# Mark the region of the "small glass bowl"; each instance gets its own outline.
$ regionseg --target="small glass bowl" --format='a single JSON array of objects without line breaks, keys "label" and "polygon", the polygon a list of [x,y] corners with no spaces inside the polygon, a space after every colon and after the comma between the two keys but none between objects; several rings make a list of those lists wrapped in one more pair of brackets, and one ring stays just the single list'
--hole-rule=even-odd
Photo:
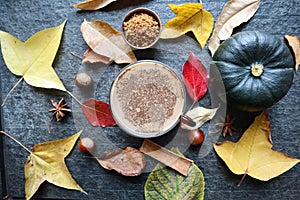
[{"label": "small glass bowl", "polygon": [[[125,16],[122,21],[122,25],[121,29],[122,31],[122,35],[124,39],[127,43],[130,46],[134,49],[146,49],[151,47],[155,44],[156,44],[160,37],[162,26],[159,16],[152,10],[147,8],[137,8],[128,12]],[[135,14],[142,14],[140,13],[144,13],[152,17],[158,24],[157,23],[158,29],[158,34],[156,35],[154,40],[150,43],[144,46],[142,45],[138,46],[134,44],[130,40],[130,39],[126,37],[126,34],[124,28],[124,23],[131,19]],[[143,36],[139,36],[137,35],[138,38],[140,38]],[[144,34],[142,35],[146,35],[148,34]],[[141,28],[140,30],[142,30]]]},{"label": "small glass bowl", "polygon": [[[178,124],[180,116],[181,116],[185,109],[185,89],[183,83],[174,71],[161,62],[150,60],[142,60],[134,63],[130,64],[122,70],[111,85],[110,94],[110,103],[112,115],[120,129],[121,129],[130,135],[141,138],[151,138],[160,136],[168,132]],[[159,98],[152,97],[156,95]],[[146,119],[144,124],[142,121]]]}]

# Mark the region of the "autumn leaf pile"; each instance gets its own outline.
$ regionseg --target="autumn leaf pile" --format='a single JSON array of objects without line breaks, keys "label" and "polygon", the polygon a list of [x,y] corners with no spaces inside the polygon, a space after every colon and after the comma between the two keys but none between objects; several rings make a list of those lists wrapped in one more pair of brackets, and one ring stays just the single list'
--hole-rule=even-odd
[{"label": "autumn leaf pile", "polygon": [[[0,38],[2,54],[7,67],[14,75],[21,77],[10,92],[23,80],[31,86],[49,89],[56,89],[67,93],[81,105],[83,113],[92,126],[106,127],[116,125],[110,111],[109,104],[95,99],[91,99],[81,102],[70,92],[66,88],[54,70],[52,64],[59,47],[65,24],[65,21],[61,25],[43,30],[36,33],[25,42],[21,41],[7,32],[0,31]],[[284,173],[300,161],[283,153],[272,150],[272,145],[270,125],[266,112],[262,112],[245,132],[239,141],[235,143],[227,141],[213,144],[215,150],[231,171],[236,174],[243,175],[242,181],[247,174],[254,178],[265,181]],[[219,17],[214,24],[214,19],[211,13],[203,8],[202,3],[187,3],[180,5],[169,4],[170,8],[176,16],[165,24],[161,34],[161,39],[176,38],[191,31],[194,35],[199,44],[199,48],[205,48],[208,40],[209,42],[207,46],[213,56],[222,41],[230,37],[234,28],[247,21],[255,14],[260,5],[260,0],[230,0],[225,5]],[[64,160],[71,151],[82,131],[64,139],[34,145],[33,149],[29,150],[20,143],[3,131],[0,132],[14,140],[26,149],[29,155],[25,165],[25,187],[26,199],[30,199],[38,189],[41,184],[46,181],[55,185],[69,189],[84,191],[75,181],[69,172]],[[81,25],[80,31],[88,47],[82,58],[83,63],[94,63],[101,62],[107,64],[114,62],[118,64],[131,63],[138,61],[133,51],[123,38],[121,33],[106,22],[99,20],[88,21],[84,20]],[[213,108],[193,107],[208,92],[209,76],[205,67],[192,51],[187,60],[183,65],[182,78],[186,87],[188,94],[193,102],[189,109],[185,114],[185,118],[194,122],[193,126],[186,123],[181,123],[181,128],[189,130],[195,130],[214,117],[218,111],[219,107]],[[145,199],[151,199],[158,191],[161,196],[168,195],[163,191],[164,187],[156,191],[154,183],[161,178],[161,174],[167,174],[172,180],[162,186],[177,185],[179,180],[186,184],[193,192],[189,197],[204,198],[204,179],[202,173],[194,163],[184,178],[169,169],[163,169],[159,163],[155,171],[151,173],[145,187]],[[139,151],[129,147],[107,153],[97,160],[102,167],[115,170],[124,175],[134,176],[140,174],[145,165],[143,154]],[[75,4],[74,8],[85,10],[97,10],[107,6],[112,3],[117,4],[118,0],[89,0]],[[299,48],[300,44],[298,36],[288,35],[286,37],[295,55],[296,63],[295,70],[297,71],[300,61]],[[176,192],[177,198],[184,196],[184,191]],[[123,162],[123,157],[133,162]],[[130,173],[126,169],[126,164],[131,168]],[[179,149],[172,149],[180,154]],[[134,158],[138,158],[139,162],[135,162]]]}]

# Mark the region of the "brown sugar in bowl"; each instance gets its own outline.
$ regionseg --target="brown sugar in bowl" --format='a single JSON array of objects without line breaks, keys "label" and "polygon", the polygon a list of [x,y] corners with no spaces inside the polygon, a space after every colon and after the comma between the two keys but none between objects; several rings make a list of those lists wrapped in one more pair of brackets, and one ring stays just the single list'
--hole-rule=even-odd
[{"label": "brown sugar in bowl", "polygon": [[159,40],[162,27],[160,19],[158,15],[153,11],[147,8],[137,8],[128,12],[123,19],[122,24],[122,34],[124,39],[132,48],[137,49],[146,49],[151,47]]},{"label": "brown sugar in bowl", "polygon": [[135,137],[146,138],[158,137],[168,132],[177,125],[180,117],[184,111],[185,107],[185,91],[184,86],[181,80],[174,71],[162,63],[150,60],[143,60],[131,64],[122,70],[112,84],[110,92],[110,103],[112,114],[118,126],[127,133]]}]

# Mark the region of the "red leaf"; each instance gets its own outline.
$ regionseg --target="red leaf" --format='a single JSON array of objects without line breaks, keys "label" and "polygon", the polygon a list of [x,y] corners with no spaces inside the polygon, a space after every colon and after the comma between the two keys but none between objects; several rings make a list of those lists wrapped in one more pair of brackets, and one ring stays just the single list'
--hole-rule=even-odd
[{"label": "red leaf", "polygon": [[85,116],[91,125],[95,126],[99,126],[104,127],[117,125],[113,117],[112,116],[110,109],[110,106],[106,103],[98,100],[92,99],[88,99],[82,103],[82,110]]},{"label": "red leaf", "polygon": [[208,89],[208,74],[205,67],[204,66],[200,60],[191,52],[188,59],[184,64],[183,66],[183,70],[182,74],[184,83],[187,89],[188,93],[193,100],[195,102],[199,101],[206,93]]}]

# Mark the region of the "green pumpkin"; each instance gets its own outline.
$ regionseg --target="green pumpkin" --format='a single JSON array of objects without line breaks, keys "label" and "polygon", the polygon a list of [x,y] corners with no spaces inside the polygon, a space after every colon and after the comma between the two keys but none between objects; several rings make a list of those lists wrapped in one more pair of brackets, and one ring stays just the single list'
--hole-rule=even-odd
[{"label": "green pumpkin", "polygon": [[242,110],[249,111],[259,111],[271,106],[285,96],[292,85],[294,74],[294,58],[289,48],[280,37],[257,31],[244,31],[236,34],[223,42],[214,54],[213,59],[219,70],[224,83],[228,103]]}]

